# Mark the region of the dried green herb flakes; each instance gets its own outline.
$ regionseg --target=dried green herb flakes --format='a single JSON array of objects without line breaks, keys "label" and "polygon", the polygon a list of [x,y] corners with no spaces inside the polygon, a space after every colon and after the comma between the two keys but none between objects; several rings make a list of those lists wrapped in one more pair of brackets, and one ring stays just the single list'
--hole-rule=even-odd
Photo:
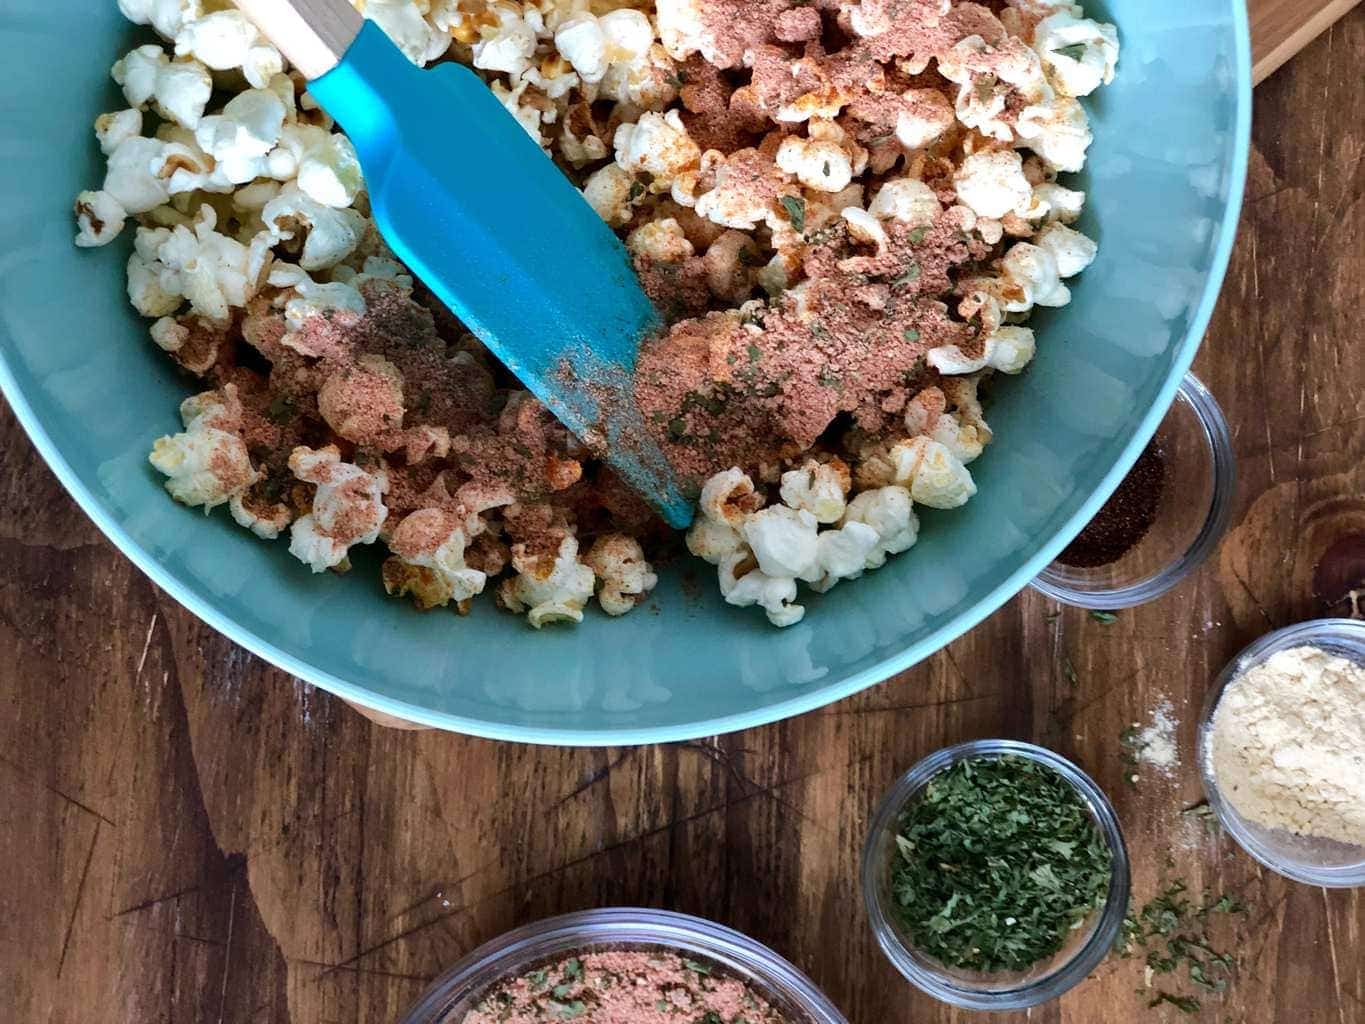
[{"label": "dried green herb flakes", "polygon": [[1112,854],[1080,797],[1067,781],[1048,767],[1014,756],[964,760],[931,780],[922,797],[901,813],[897,840],[900,852],[890,872],[897,913],[918,949],[951,967],[989,972],[1022,970],[1059,952],[1072,930],[1103,902],[1111,878]]}]

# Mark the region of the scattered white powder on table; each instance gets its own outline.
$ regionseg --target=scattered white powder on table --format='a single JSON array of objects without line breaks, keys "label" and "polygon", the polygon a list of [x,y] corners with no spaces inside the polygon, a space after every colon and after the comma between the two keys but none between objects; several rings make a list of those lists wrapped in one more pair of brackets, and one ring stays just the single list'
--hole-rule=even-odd
[{"label": "scattered white powder on table", "polygon": [[1245,670],[1226,688],[1214,715],[1209,751],[1218,787],[1240,815],[1263,826],[1365,846],[1365,667],[1315,647],[1304,646],[1278,652],[1262,663]]},{"label": "scattered white powder on table", "polygon": [[1175,732],[1179,723],[1174,717],[1171,702],[1163,698],[1153,710],[1151,723],[1137,734],[1137,758],[1142,763],[1154,767],[1164,775],[1170,776],[1180,764],[1175,738]]},{"label": "scattered white powder on table", "polygon": [[1166,778],[1173,778],[1180,762],[1175,736],[1179,723],[1174,714],[1173,706],[1168,698],[1162,697],[1152,710],[1149,723],[1145,726],[1135,721],[1119,738],[1125,752],[1124,758],[1131,771],[1127,781],[1136,785],[1140,779],[1136,769],[1140,766],[1150,767]]}]

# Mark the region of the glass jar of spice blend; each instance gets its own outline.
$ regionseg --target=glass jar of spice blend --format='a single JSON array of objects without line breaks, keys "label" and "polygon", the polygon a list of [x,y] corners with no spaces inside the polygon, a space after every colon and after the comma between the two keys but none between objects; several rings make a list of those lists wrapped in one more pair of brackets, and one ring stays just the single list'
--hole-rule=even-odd
[{"label": "glass jar of spice blend", "polygon": [[989,739],[946,748],[921,761],[896,784],[880,806],[864,849],[861,888],[874,932],[884,953],[909,981],[932,996],[960,1007],[994,1010],[1021,1009],[1055,998],[1078,983],[1105,958],[1119,932],[1127,908],[1130,874],[1125,844],[1112,805],[1091,779],[1067,760],[1036,745]]},{"label": "glass jar of spice blend", "polygon": [[1092,521],[1032,583],[1035,589],[1063,603],[1090,609],[1119,609],[1146,603],[1167,592],[1199,567],[1217,545],[1229,525],[1236,485],[1236,468],[1229,429],[1219,405],[1199,380],[1187,373],[1168,414],[1128,474]]}]

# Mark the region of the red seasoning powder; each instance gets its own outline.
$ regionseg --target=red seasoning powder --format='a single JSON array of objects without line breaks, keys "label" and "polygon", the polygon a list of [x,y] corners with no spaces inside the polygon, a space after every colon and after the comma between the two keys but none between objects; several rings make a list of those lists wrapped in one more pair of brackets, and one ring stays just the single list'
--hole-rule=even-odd
[{"label": "red seasoning powder", "polygon": [[731,465],[751,467],[809,450],[841,413],[848,413],[859,428],[872,434],[891,425],[893,417],[888,411],[903,408],[906,386],[928,348],[954,344],[970,352],[977,343],[971,326],[948,317],[952,268],[982,254],[979,242],[969,241],[949,210],[930,227],[913,228],[892,222],[885,225],[889,241],[881,250],[853,241],[841,219],[816,233],[804,263],[805,285],[799,296],[789,292],[746,324],[735,314],[718,313],[683,321],[642,349],[636,373],[636,400],[669,461],[694,486]]},{"label": "red seasoning powder", "polygon": [[740,980],[724,976],[710,964],[668,952],[624,951],[585,953],[533,971],[498,985],[459,1024],[560,1024],[567,1019],[589,1024],[790,1024],[787,1019]]}]

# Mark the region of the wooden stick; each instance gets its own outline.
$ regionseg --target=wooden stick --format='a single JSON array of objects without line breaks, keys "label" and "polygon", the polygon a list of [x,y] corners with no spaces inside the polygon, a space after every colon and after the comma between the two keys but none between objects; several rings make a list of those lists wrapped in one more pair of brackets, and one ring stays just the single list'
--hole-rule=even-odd
[{"label": "wooden stick", "polygon": [[336,66],[362,28],[364,19],[347,0],[236,0],[237,6],[284,55],[298,69],[310,80],[320,77]]}]

